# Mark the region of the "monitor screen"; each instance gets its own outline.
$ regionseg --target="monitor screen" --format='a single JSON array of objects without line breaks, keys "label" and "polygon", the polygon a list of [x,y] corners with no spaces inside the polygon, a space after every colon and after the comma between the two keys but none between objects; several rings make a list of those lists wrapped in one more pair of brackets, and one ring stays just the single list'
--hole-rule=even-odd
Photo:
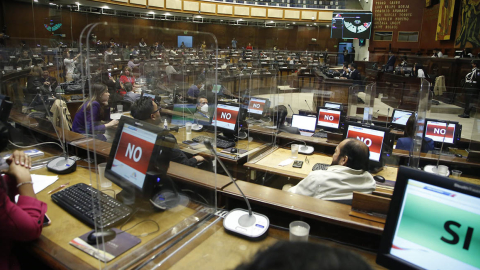
[{"label": "monitor screen", "polygon": [[368,12],[348,13],[339,13],[335,12],[333,14],[331,32],[331,38],[356,39],[370,39],[371,34],[372,22],[372,13]]},{"label": "monitor screen", "polygon": [[236,124],[239,111],[240,108],[238,106],[234,106],[223,104],[218,104],[217,106],[216,115],[213,119],[212,121],[212,125],[232,131],[235,131]]},{"label": "monitor screen", "polygon": [[174,104],[173,109],[173,111],[178,113],[176,113],[172,114],[172,117],[171,124],[178,126],[184,126],[186,122],[190,122],[193,123],[194,119],[193,115],[195,114],[196,110],[196,105],[194,104]]},{"label": "monitor screen", "polygon": [[262,115],[266,106],[266,104],[267,100],[263,99],[255,98],[252,97],[250,100],[248,107],[248,113],[259,114],[257,115]]},{"label": "monitor screen", "polygon": [[179,48],[182,44],[182,42],[183,42],[185,46],[189,48],[193,47],[193,37],[191,36],[179,36],[177,37],[178,45]]},{"label": "monitor screen", "polygon": [[325,102],[324,107],[337,109],[341,110],[342,104],[339,103]]},{"label": "monitor screen", "polygon": [[414,112],[409,111],[395,110],[392,117],[391,122],[392,124],[396,124],[405,126],[409,118],[412,114]]},{"label": "monitor screen", "polygon": [[111,170],[126,180],[130,182],[142,190],[144,184],[145,178],[156,141],[157,134],[139,128],[125,123],[123,127],[114,157]]},{"label": "monitor screen", "polygon": [[429,138],[436,142],[441,142],[445,139],[444,143],[448,143],[452,144],[454,143],[454,139],[455,129],[456,125],[454,123],[450,123],[448,127],[448,129],[446,129],[446,125],[448,125],[444,122],[440,122],[428,120],[426,122],[426,126],[425,137]]},{"label": "monitor screen", "polygon": [[319,109],[317,125],[322,128],[329,128],[338,129],[340,123],[341,111],[335,110],[330,110],[325,108],[321,108]]},{"label": "monitor screen", "polygon": [[157,98],[156,97],[155,95],[151,94],[144,93],[143,96],[145,97],[149,97],[153,99]]},{"label": "monitor screen", "polygon": [[404,193],[399,196],[403,196],[397,222],[393,226],[394,231],[390,251],[391,255],[423,269],[480,269],[480,236],[477,232],[480,228],[480,198],[424,182],[423,176],[421,181],[408,178]]},{"label": "monitor screen", "polygon": [[302,131],[314,133],[315,132],[316,124],[316,118],[314,117],[294,114],[292,117],[292,127],[295,127]]},{"label": "monitor screen", "polygon": [[220,92],[222,88],[222,86],[220,85],[213,85],[212,90],[213,93],[220,93]]},{"label": "monitor screen", "polygon": [[346,138],[355,138],[362,141],[369,147],[370,153],[369,159],[373,161],[379,162],[381,157],[383,143],[385,136],[385,132],[360,126],[350,125],[348,127],[347,134]]}]

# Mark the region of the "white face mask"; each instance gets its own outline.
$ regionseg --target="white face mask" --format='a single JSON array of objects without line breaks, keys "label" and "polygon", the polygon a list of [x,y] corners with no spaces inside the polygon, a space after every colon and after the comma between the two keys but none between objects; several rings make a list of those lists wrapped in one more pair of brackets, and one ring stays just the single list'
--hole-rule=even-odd
[{"label": "white face mask", "polygon": [[201,112],[206,113],[208,113],[209,106],[207,105],[209,104],[206,104],[201,107]]}]

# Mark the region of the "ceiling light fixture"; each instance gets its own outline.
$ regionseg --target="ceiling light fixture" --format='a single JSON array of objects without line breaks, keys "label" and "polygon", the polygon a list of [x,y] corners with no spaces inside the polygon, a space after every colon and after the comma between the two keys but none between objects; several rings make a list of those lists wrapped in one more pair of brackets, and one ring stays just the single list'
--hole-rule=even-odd
[{"label": "ceiling light fixture", "polygon": [[171,16],[171,14],[170,13],[166,13],[163,15],[167,16]]},{"label": "ceiling light fixture", "polygon": [[105,5],[106,6],[101,7],[104,9],[109,9],[109,7]]}]

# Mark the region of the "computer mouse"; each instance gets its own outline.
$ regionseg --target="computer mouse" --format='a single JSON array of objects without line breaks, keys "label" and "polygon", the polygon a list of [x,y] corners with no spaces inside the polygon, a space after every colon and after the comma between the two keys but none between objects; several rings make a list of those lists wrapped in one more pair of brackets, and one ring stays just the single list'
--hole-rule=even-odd
[{"label": "computer mouse", "polygon": [[383,183],[385,182],[385,178],[384,177],[379,175],[376,175],[373,177],[375,181]]},{"label": "computer mouse", "polygon": [[237,153],[238,151],[238,149],[236,148],[231,148],[230,152],[233,153]]},{"label": "computer mouse", "polygon": [[464,156],[460,154],[455,154],[455,158],[456,157],[462,158]]},{"label": "computer mouse", "polygon": [[114,239],[116,236],[116,232],[110,229],[103,229],[105,230],[95,231],[94,231],[88,235],[87,239],[87,243],[91,245],[94,245],[103,243],[104,242],[102,241],[107,242]]}]

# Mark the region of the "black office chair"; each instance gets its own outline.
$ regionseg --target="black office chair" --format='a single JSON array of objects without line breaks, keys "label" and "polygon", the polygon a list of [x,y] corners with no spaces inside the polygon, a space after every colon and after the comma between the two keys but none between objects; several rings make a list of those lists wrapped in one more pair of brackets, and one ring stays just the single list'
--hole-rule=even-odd
[{"label": "black office chair", "polygon": [[123,105],[123,111],[130,111],[131,109],[132,103],[129,101],[125,100],[121,100],[120,102],[119,100],[119,105]]}]

